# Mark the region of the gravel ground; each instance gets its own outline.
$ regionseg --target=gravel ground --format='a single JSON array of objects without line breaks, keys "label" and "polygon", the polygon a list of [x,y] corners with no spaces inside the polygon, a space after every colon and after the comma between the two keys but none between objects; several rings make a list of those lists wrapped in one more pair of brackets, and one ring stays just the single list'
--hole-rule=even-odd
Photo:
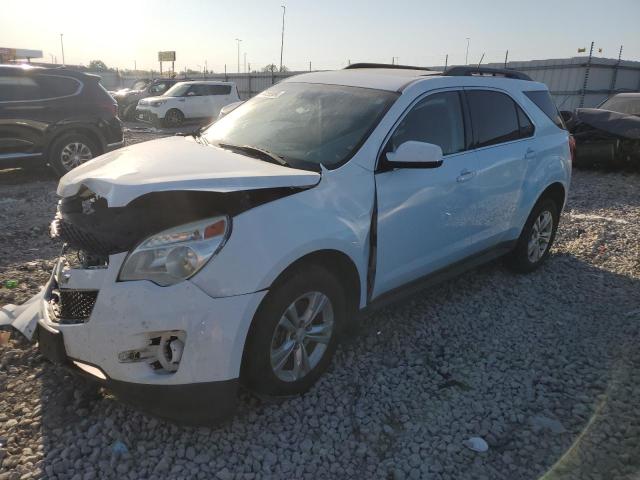
[{"label": "gravel ground", "polygon": [[[239,415],[216,428],[179,427],[130,409],[107,392],[99,391],[46,362],[33,347],[15,336],[0,349],[0,480],[37,478],[82,479],[107,478],[230,478],[535,479],[547,474],[546,479],[637,479],[640,474],[640,184],[640,174],[575,171],[572,191],[551,258],[543,268],[528,276],[513,275],[497,261],[379,312],[362,325],[359,334],[344,341],[329,372],[304,396],[277,402],[263,401],[242,392]],[[55,208],[55,181],[42,172],[0,171],[0,225],[0,280],[19,280],[17,289],[0,288],[0,304],[24,302],[47,279],[59,246],[51,244],[45,234]],[[490,449],[483,453],[471,451],[462,442],[475,436],[485,439]],[[129,132],[130,141],[140,141],[152,135]]]}]

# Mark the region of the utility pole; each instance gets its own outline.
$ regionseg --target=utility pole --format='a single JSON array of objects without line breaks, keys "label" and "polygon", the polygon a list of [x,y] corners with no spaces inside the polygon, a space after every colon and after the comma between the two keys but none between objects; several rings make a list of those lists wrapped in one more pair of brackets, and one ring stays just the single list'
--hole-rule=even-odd
[{"label": "utility pole", "polygon": [[246,74],[247,72],[247,62],[246,57],[247,55],[245,51],[244,56],[244,70]]},{"label": "utility pole", "polygon": [[392,58],[392,65],[395,65],[395,62],[398,61],[399,63],[399,57],[395,56],[393,57]]},{"label": "utility pole", "polygon": [[63,33],[60,33],[61,48],[62,52],[62,64],[65,65],[65,56],[64,52],[63,37]]},{"label": "utility pole", "polygon": [[285,5],[281,5],[282,9],[283,9],[282,20],[282,25],[281,42],[280,63],[280,70],[282,73],[283,65],[283,51],[284,37],[285,19],[286,7]]},{"label": "utility pole", "polygon": [[468,65],[468,57],[470,41],[470,37],[466,37],[467,43],[465,59],[465,65]]},{"label": "utility pole", "polygon": [[237,43],[237,73],[240,73],[240,43],[242,40],[238,38],[234,39]]},{"label": "utility pole", "polygon": [[505,70],[507,68],[508,58],[509,50],[506,50],[505,58],[504,62],[504,66]]},{"label": "utility pole", "polygon": [[446,54],[445,61],[445,66],[444,70],[446,71],[446,70],[448,66],[448,54]]},{"label": "utility pole", "polygon": [[311,60],[309,63],[309,71],[311,72],[312,71]]},{"label": "utility pole", "polygon": [[137,62],[138,61],[134,60],[134,71],[137,71]]},{"label": "utility pole", "polygon": [[479,62],[478,63],[477,68],[479,69],[482,62],[484,58],[485,54],[484,51],[481,57]]}]

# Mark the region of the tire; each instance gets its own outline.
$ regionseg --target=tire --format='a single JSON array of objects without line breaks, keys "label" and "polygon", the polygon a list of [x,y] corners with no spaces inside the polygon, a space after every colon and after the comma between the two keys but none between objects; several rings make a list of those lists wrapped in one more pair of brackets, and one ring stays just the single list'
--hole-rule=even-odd
[{"label": "tire", "polygon": [[[547,258],[554,241],[559,220],[559,208],[555,201],[548,197],[543,197],[537,203],[532,210],[522,231],[515,248],[507,258],[508,265],[516,272],[525,273],[531,272],[540,267]],[[552,223],[549,229],[547,222],[550,218]],[[540,234],[540,226],[545,235]]]},{"label": "tire", "polygon": [[124,121],[135,121],[136,119],[136,108],[137,104],[135,102],[124,107],[122,116]]},{"label": "tire", "polygon": [[101,153],[98,147],[93,140],[86,135],[81,133],[67,133],[54,140],[49,150],[48,161],[51,166],[59,176],[63,176],[74,168],[95,157]]},{"label": "tire", "polygon": [[[245,386],[259,394],[271,396],[289,396],[303,393],[311,387],[328,367],[335,352],[341,327],[345,324],[347,310],[346,303],[338,278],[320,266],[308,265],[303,269],[298,269],[281,281],[264,299],[255,316],[246,341],[241,372],[241,380]],[[309,314],[312,310],[312,302],[325,301],[324,306],[315,317]],[[305,337],[310,333],[324,337],[324,342],[315,342],[312,337]],[[295,328],[304,324],[304,320],[312,322],[307,328]],[[305,353],[308,361],[304,364]],[[296,317],[300,322],[296,326]]]},{"label": "tire", "polygon": [[174,108],[167,111],[163,120],[163,125],[168,128],[175,128],[181,126],[184,121],[184,114],[179,110]]}]

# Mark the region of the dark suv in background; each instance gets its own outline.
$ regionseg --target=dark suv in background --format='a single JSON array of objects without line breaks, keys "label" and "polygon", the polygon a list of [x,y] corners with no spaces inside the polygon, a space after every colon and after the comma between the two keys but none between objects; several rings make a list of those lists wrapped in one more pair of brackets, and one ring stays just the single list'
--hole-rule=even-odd
[{"label": "dark suv in background", "polygon": [[161,78],[159,79],[144,79],[138,80],[129,88],[119,90],[110,92],[113,97],[117,102],[119,107],[120,117],[124,120],[135,120],[136,108],[139,100],[145,98],[153,96],[160,96],[179,81],[183,80]]},{"label": "dark suv in background", "polygon": [[123,146],[123,134],[122,125],[117,115],[118,107],[114,100],[99,82],[100,77],[62,68],[42,68],[26,66],[0,65],[0,168],[23,167],[32,164],[50,164],[58,174],[62,175],[84,162],[107,151]]}]

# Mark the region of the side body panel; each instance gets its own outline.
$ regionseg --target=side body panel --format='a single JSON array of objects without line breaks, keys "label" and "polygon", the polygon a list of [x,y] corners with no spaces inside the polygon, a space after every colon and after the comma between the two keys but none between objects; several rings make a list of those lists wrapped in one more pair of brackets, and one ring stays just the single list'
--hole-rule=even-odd
[{"label": "side body panel", "polygon": [[293,195],[265,204],[234,217],[232,234],[222,250],[192,281],[213,297],[233,296],[267,289],[288,266],[305,255],[322,250],[335,250],[347,255],[358,270],[361,286],[361,306],[365,303],[370,224],[374,194],[373,173],[363,169],[355,163],[349,163],[334,171],[323,171],[322,178],[317,186]]}]

